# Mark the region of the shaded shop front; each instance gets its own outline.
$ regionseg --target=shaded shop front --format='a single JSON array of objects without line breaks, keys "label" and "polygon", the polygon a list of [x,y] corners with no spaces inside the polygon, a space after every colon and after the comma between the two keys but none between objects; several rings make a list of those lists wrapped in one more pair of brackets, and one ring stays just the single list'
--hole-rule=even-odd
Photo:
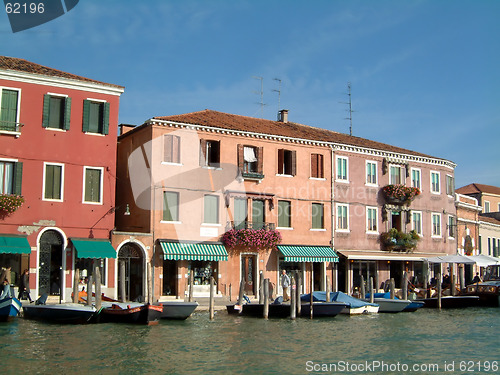
[{"label": "shaded shop front", "polygon": [[222,277],[220,269],[220,262],[228,261],[228,254],[223,244],[219,242],[202,242],[176,241],[160,240],[160,245],[163,252],[163,273],[159,275],[162,282],[162,296],[172,296],[183,297],[189,292],[188,285],[188,281],[192,272],[193,276],[193,296],[198,297],[209,296],[210,290],[210,278],[213,277],[216,283],[216,293],[221,293],[219,286],[219,281]]},{"label": "shaded shop front", "polygon": [[[20,276],[25,269],[29,269],[29,255],[31,252],[31,248],[28,241],[27,236],[6,234],[0,234],[0,267],[2,268],[11,267],[11,286],[19,286],[19,282]],[[14,296],[14,289],[11,292],[13,296],[17,297],[17,292]]]},{"label": "shaded shop front", "polygon": [[285,245],[278,245],[278,266],[279,264],[277,285],[279,285],[278,294],[282,294],[282,287],[279,278],[283,269],[290,275],[293,272],[297,272],[301,275],[302,283],[302,289],[301,293],[310,293],[311,277],[312,274],[313,286],[313,290],[325,290],[328,281],[332,291],[336,290],[337,280],[337,269],[336,265],[340,259],[334,249],[328,246]]}]

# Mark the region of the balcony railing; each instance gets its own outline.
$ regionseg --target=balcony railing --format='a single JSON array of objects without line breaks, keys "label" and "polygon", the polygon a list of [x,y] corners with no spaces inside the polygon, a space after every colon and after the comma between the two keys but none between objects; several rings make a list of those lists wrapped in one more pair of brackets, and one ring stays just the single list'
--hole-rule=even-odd
[{"label": "balcony railing", "polygon": [[237,222],[231,221],[227,223],[226,227],[226,231],[229,230],[234,229],[238,230],[243,229],[256,229],[275,230],[275,224],[273,223],[255,222],[247,221]]},{"label": "balcony railing", "polygon": [[25,124],[15,122],[5,121],[0,121],[0,133],[13,134],[18,135],[21,133],[21,129],[24,125]]}]

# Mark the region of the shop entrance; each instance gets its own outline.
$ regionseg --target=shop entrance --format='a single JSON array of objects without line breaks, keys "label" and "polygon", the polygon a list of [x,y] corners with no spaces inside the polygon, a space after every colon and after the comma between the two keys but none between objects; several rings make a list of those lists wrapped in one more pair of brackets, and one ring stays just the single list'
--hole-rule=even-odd
[{"label": "shop entrance", "polygon": [[256,295],[256,279],[257,281],[256,272],[257,264],[255,255],[241,255],[241,271],[242,279],[244,282],[244,293],[248,295]]},{"label": "shop entrance", "polygon": [[[118,255],[119,270],[123,261],[125,264],[125,300],[132,301],[144,301],[144,297],[143,293],[144,287],[144,258],[141,250],[136,244],[128,243],[121,248]],[[118,285],[120,285],[122,276],[119,271],[118,278]],[[120,300],[122,299],[120,287],[118,290],[118,296]]]},{"label": "shop entrance", "polygon": [[163,260],[163,280],[162,295],[168,296],[171,295],[177,295],[177,261],[173,260]]},{"label": "shop entrance", "polygon": [[42,234],[39,244],[39,270],[38,274],[39,294],[56,295],[60,295],[61,287],[62,258],[63,244],[63,238],[56,230],[48,230]]}]

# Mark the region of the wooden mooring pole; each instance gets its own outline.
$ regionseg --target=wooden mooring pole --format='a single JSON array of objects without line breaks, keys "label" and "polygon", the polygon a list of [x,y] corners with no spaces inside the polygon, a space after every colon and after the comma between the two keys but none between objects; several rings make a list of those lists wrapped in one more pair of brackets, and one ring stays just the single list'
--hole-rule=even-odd
[{"label": "wooden mooring pole", "polygon": [[79,276],[80,272],[79,269],[76,269],[74,274],[73,285],[73,301],[74,303],[78,303],[79,301],[79,292],[78,288],[79,284]]},{"label": "wooden mooring pole", "polygon": [[101,280],[100,267],[95,267],[95,307],[97,311],[101,311],[100,310],[102,306],[101,283]]},{"label": "wooden mooring pole", "polygon": [[408,298],[408,273],[406,272],[405,271],[403,277],[402,294],[402,298],[403,300],[407,300]]},{"label": "wooden mooring pole", "polygon": [[214,318],[214,294],[215,282],[213,277],[211,277],[210,280],[210,291],[209,310],[210,320],[213,320]]},{"label": "wooden mooring pole", "polygon": [[296,304],[297,296],[296,289],[296,285],[295,278],[292,273],[291,279],[291,283],[290,287],[291,291],[290,296],[291,300],[290,301],[290,319],[295,321],[296,317],[296,308],[297,310]]},{"label": "wooden mooring pole", "polygon": [[192,269],[190,270],[189,279],[188,302],[192,302],[193,300],[193,292],[194,286],[193,288],[194,282],[194,270]]},{"label": "wooden mooring pole", "polygon": [[91,275],[88,276],[87,287],[87,305],[90,306],[92,305],[92,284],[93,276]]},{"label": "wooden mooring pole", "polygon": [[264,296],[263,315],[264,319],[268,319],[269,315],[269,279],[266,278],[264,281]]},{"label": "wooden mooring pole", "polygon": [[125,302],[126,300],[126,277],[125,266],[125,262],[124,260],[120,260],[120,274],[119,272],[120,286],[119,284],[120,290],[121,302]]},{"label": "wooden mooring pole", "polygon": [[313,300],[314,282],[313,267],[311,262],[311,266],[310,283],[310,319],[313,319]]},{"label": "wooden mooring pole", "polygon": [[237,305],[241,306],[242,305],[244,290],[244,280],[242,280],[240,281],[239,294],[237,304]]},{"label": "wooden mooring pole", "polygon": [[152,293],[153,287],[152,272],[151,263],[148,262],[147,265],[147,281],[148,293],[148,297],[147,302],[150,304],[154,303],[153,302],[153,297]]},{"label": "wooden mooring pole", "polygon": [[391,278],[390,281],[390,299],[394,299],[395,297],[395,282],[394,278]]},{"label": "wooden mooring pole", "polygon": [[263,302],[264,296],[263,283],[264,285],[263,271],[260,271],[259,276],[259,304],[262,304]]},{"label": "wooden mooring pole", "polygon": [[326,302],[330,302],[330,297],[331,289],[330,278],[327,274],[326,279],[326,286],[325,290],[326,294]]},{"label": "wooden mooring pole", "polygon": [[438,293],[437,299],[438,309],[441,309],[442,305],[442,299],[441,301],[442,295],[442,284],[441,275],[442,274],[438,273],[437,278],[437,295]]},{"label": "wooden mooring pole", "polygon": [[296,294],[297,314],[299,316],[301,316],[301,299],[302,283],[302,279],[299,271],[297,271],[296,274],[296,280],[297,286],[296,290],[297,296]]},{"label": "wooden mooring pole", "polygon": [[369,282],[369,287],[370,299],[370,303],[374,303],[374,281],[373,277],[370,277]]},{"label": "wooden mooring pole", "polygon": [[363,275],[361,275],[361,281],[360,292],[361,296],[360,297],[361,299],[365,299],[366,297],[366,291],[365,284],[365,280]]}]

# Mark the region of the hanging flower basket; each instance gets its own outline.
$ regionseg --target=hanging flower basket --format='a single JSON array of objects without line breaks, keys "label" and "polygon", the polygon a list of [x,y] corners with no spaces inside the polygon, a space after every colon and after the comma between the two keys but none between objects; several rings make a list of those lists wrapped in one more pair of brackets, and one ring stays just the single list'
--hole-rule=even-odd
[{"label": "hanging flower basket", "polygon": [[412,202],[416,196],[420,195],[420,189],[413,187],[408,187],[404,185],[398,184],[390,184],[392,185],[387,185],[382,189],[385,197],[388,203],[401,205],[404,204],[408,204]]},{"label": "hanging flower basket", "polygon": [[0,212],[3,212],[9,214],[14,212],[23,205],[24,201],[24,197],[20,195],[10,194],[0,194]]},{"label": "hanging flower basket", "polygon": [[245,229],[232,229],[228,231],[222,236],[221,240],[228,249],[233,250],[238,247],[242,247],[248,249],[253,249],[262,250],[274,248],[281,242],[282,238],[280,232],[276,230],[254,229],[247,228]]},{"label": "hanging flower basket", "polygon": [[383,249],[390,251],[407,251],[405,252],[413,251],[416,247],[420,238],[420,236],[413,230],[408,233],[401,232],[394,228],[387,232],[381,233],[380,237],[380,241],[382,245]]}]

